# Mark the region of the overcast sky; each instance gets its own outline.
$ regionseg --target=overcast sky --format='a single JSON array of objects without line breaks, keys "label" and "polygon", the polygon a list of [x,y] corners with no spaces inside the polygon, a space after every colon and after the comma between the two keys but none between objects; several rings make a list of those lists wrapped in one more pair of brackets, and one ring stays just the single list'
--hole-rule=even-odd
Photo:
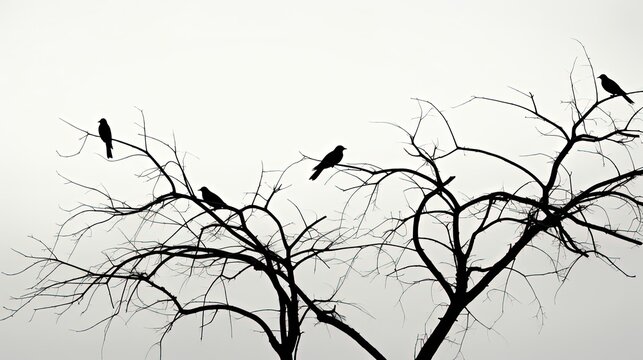
[{"label": "overcast sky", "polygon": [[[149,128],[157,136],[168,140],[174,134],[180,147],[195,155],[190,161],[194,184],[214,186],[225,199],[240,204],[246,191],[252,191],[261,167],[281,168],[300,158],[299,152],[319,158],[339,144],[346,146],[345,161],[392,164],[402,155],[401,135],[375,122],[392,122],[407,126],[418,113],[413,97],[429,99],[447,111],[459,137],[471,144],[497,146],[516,155],[534,152],[529,142],[511,137],[517,130],[534,131],[533,124],[516,123],[523,118],[501,108],[485,112],[474,107],[452,108],[475,95],[522,100],[509,86],[534,93],[544,109],[567,122],[563,101],[569,99],[569,73],[576,58],[583,61],[583,53],[575,38],[585,44],[597,72],[607,74],[628,91],[643,90],[640,41],[643,4],[639,1],[334,1],[314,2],[292,1],[0,1],[0,152],[4,171],[0,201],[4,204],[0,270],[10,273],[25,263],[9,249],[34,250],[30,235],[50,242],[65,214],[59,208],[82,200],[83,193],[65,186],[55,172],[80,180],[118,188],[123,180],[132,178],[137,169],[106,162],[101,156],[105,147],[95,140],[87,145],[83,159],[61,159],[55,152],[72,153],[78,148],[78,134],[57,119],[61,118],[94,132],[101,117],[109,119],[115,137],[135,141],[140,119],[136,106],[144,110]],[[496,329],[499,334],[478,329],[470,334],[463,350],[467,359],[640,359],[640,336],[643,332],[643,254],[638,247],[624,251],[617,249],[623,269],[640,276],[629,280],[594,258],[581,263],[554,299],[557,284],[542,287],[541,298],[547,315],[542,327],[528,296],[510,305]],[[0,324],[3,359],[99,359],[103,336],[101,329],[80,333],[72,331],[91,325],[83,318],[40,313],[34,319],[28,311]],[[240,324],[232,340],[225,325],[200,342],[196,322],[186,321],[172,331],[165,346],[167,358],[234,359],[264,351],[258,358],[275,358],[262,337]],[[410,357],[418,328],[397,309],[359,325],[361,333],[384,339],[387,332],[410,336],[382,342],[383,352],[393,359]],[[320,326],[310,328],[301,347],[303,359],[367,358],[366,354],[338,333]],[[149,328],[122,325],[108,335],[103,349],[104,359],[143,359],[158,335]],[[293,187],[293,193],[310,194],[300,201],[318,214],[334,211],[323,204],[325,190],[333,186],[307,182],[312,162],[295,169],[304,183]],[[15,305],[7,297],[20,294],[31,282],[27,277],[0,277],[4,306]],[[391,298],[374,305],[374,311],[395,307],[396,291],[388,291]],[[586,68],[580,68],[579,80],[589,84]]]}]

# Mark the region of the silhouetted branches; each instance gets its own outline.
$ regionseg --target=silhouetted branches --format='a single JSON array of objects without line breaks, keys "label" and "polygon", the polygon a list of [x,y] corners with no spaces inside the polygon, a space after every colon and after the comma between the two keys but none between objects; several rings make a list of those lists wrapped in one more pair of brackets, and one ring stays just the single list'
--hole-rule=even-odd
[{"label": "silhouetted branches", "polygon": [[[475,97],[459,106],[473,106],[472,101],[482,101],[519,110],[550,127],[553,132],[540,133],[559,139],[560,148],[538,151],[550,160],[546,173],[535,171],[506,155],[489,150],[470,147],[459,141],[446,116],[430,101],[413,99],[429,106],[428,110],[421,108],[412,132],[394,124],[407,138],[406,154],[420,162],[416,168],[397,167],[383,168],[376,165],[344,166],[346,172],[360,176],[360,181],[354,186],[343,189],[352,193],[365,192],[370,194],[368,203],[373,204],[380,187],[389,179],[400,178],[413,185],[405,190],[415,192],[414,200],[410,202],[410,214],[390,218],[390,226],[381,235],[386,244],[401,243],[407,245],[395,258],[395,270],[387,274],[410,287],[419,285],[417,281],[404,281],[400,278],[411,269],[426,269],[431,276],[429,283],[437,282],[449,301],[438,306],[443,312],[431,333],[422,338],[422,344],[416,354],[416,359],[431,359],[460,317],[466,316],[465,334],[471,317],[478,322],[467,306],[486,291],[494,291],[497,277],[504,272],[519,274],[529,285],[538,303],[537,296],[529,281],[530,277],[554,275],[563,280],[580,258],[595,256],[624,273],[597,243],[613,239],[636,245],[642,245],[643,197],[633,192],[630,186],[643,175],[643,168],[636,163],[631,153],[632,140],[641,138],[641,129],[633,127],[640,107],[625,121],[617,121],[600,108],[614,96],[597,100],[584,109],[577,102],[577,88],[570,76],[572,84],[572,105],[577,112],[569,126],[539,111],[534,94],[518,91],[529,99],[531,105],[485,97]],[[510,166],[524,180],[512,191],[501,189],[463,199],[455,186],[448,184],[455,178],[476,176],[472,173],[452,174],[444,182],[440,163],[464,153],[472,153]],[[436,146],[426,149],[418,144],[417,134],[431,112],[435,112],[451,137],[451,147],[440,149]],[[525,248],[536,249],[547,258],[552,268],[538,272],[525,272],[515,267],[515,261]],[[577,153],[589,154],[591,158],[585,165],[601,168],[607,163],[612,167],[612,171],[593,171],[590,185],[575,180],[568,168],[579,167],[570,158]],[[475,256],[498,234],[505,234],[502,244],[510,246],[496,259],[479,259]],[[572,254],[574,258],[568,265],[549,255],[544,239],[554,240],[559,248]],[[508,292],[506,281],[501,291],[504,297]],[[595,125],[587,128],[586,123],[590,117]],[[595,148],[588,152],[584,144],[591,144]],[[411,225],[411,233],[401,230]],[[435,129],[439,124],[432,122],[430,128]]]},{"label": "silhouetted branches", "polygon": [[[545,146],[536,141],[525,156],[467,144],[455,123],[430,100],[414,98],[420,110],[411,127],[387,122],[405,136],[404,158],[390,167],[367,163],[342,163],[344,146],[340,146],[318,161],[312,180],[327,168],[332,182],[339,177],[347,199],[336,220],[326,215],[310,217],[292,200],[285,198],[285,173],[310,157],[304,157],[280,171],[261,170],[256,187],[247,193],[248,203],[236,206],[220,197],[220,190],[196,185],[202,195],[199,199],[186,168],[186,154],[178,150],[176,139],[169,143],[149,134],[143,112],[140,141],[132,142],[102,134],[102,140],[118,146],[116,163],[143,162],[144,169],[136,171],[136,179],[148,195],[139,200],[122,197],[106,187],[81,183],[60,175],[66,183],[81,189],[89,200],[69,209],[52,246],[37,239],[44,249],[43,255],[20,254],[31,261],[20,273],[36,272],[36,281],[9,316],[23,309],[53,310],[62,315],[82,303],[86,311],[99,299],[107,299],[112,309],[88,328],[102,325],[109,329],[113,318],[124,313],[154,312],[165,319],[158,347],[176,322],[189,315],[200,315],[201,331],[222,314],[247,321],[260,330],[279,359],[295,359],[305,323],[321,323],[346,335],[374,359],[385,359],[380,350],[352,325],[343,310],[352,309],[367,313],[366,308],[339,296],[349,274],[386,277],[402,285],[400,299],[419,286],[444,295],[426,300],[434,304],[425,333],[419,332],[414,349],[416,359],[432,359],[444,341],[456,344],[458,355],[470,327],[477,323],[490,331],[503,314],[506,301],[513,299],[509,279],[524,282],[542,320],[544,311],[532,279],[552,276],[563,284],[580,259],[597,258],[629,276],[609,254],[604,244],[620,242],[629,246],[643,244],[643,197],[633,189],[643,178],[643,168],[634,152],[640,150],[640,107],[627,116],[611,114],[604,105],[616,98],[643,92],[608,91],[614,95],[601,99],[594,79],[592,100],[584,100],[583,85],[575,81],[576,61],[570,73],[571,99],[563,102],[570,119],[543,113],[532,92],[516,90],[522,101],[475,96],[455,109],[484,105],[517,111],[536,128],[535,135],[554,144]],[[301,279],[317,271],[317,266],[331,270],[336,284],[331,291],[315,292]],[[485,320],[472,305],[476,299],[491,298],[501,293],[498,318]],[[101,136],[60,119],[80,133],[80,149],[64,158],[79,157],[88,141],[101,141]],[[77,256],[77,249],[101,231],[110,234],[104,242],[92,243],[94,253],[87,259]],[[397,196],[398,204],[386,209],[388,218],[373,218],[381,194]],[[463,182],[490,178],[501,184],[473,192],[462,187]],[[443,147],[438,140],[425,142],[427,126],[447,139]],[[520,260],[527,255],[542,260],[537,267],[524,266]],[[492,166],[484,171],[470,170],[481,159]],[[283,206],[293,207],[294,220],[281,214]],[[511,137],[531,136],[532,129],[525,127]],[[508,178],[496,173],[494,166],[510,169]],[[585,52],[588,69],[595,80],[594,68]],[[349,209],[359,209],[358,214],[349,214]],[[375,258],[365,259],[367,251]]]},{"label": "silhouetted branches", "polygon": [[[124,312],[153,311],[168,318],[160,343],[175,322],[186,316],[201,314],[202,327],[211,323],[218,314],[229,313],[254,323],[266,337],[271,347],[281,359],[294,359],[301,334],[304,321],[322,322],[334,327],[352,338],[376,358],[383,359],[382,355],[351,327],[343,322],[343,317],[335,310],[337,287],[331,296],[321,299],[307,295],[297,280],[297,275],[309,261],[340,264],[337,253],[346,253],[348,259],[369,245],[342,246],[346,241],[338,228],[319,230],[327,216],[307,220],[295,205],[303,223],[298,231],[293,223],[285,223],[268,207],[279,192],[288,187],[281,183],[284,172],[262,172],[250,204],[234,207],[224,202],[206,188],[202,188],[203,200],[197,197],[190,183],[184,161],[176,146],[151,136],[143,123],[141,136],[144,146],[139,146],[114,137],[111,141],[119,145],[119,154],[130,153],[115,161],[143,158],[151,163],[151,167],[139,173],[138,178],[152,187],[151,197],[138,204],[119,198],[105,189],[79,183],[63,177],[67,182],[100,199],[68,209],[69,217],[62,225],[53,246],[45,246],[46,256],[23,255],[33,262],[24,271],[39,268],[39,281],[25,294],[19,298],[23,302],[17,311],[30,304],[34,310],[57,309],[62,314],[84,301],[87,307],[99,296],[107,296],[112,307],[112,314],[98,322],[109,328],[112,318]],[[105,260],[95,265],[82,265],[83,261],[73,260],[75,247],[98,228],[119,231],[126,241],[114,247],[105,246],[103,252]],[[247,306],[245,300],[230,300],[230,293],[256,287],[259,282],[274,293],[270,296],[262,295],[266,307]],[[57,255],[57,245],[64,239],[70,239],[74,245],[66,260]],[[62,120],[83,134],[81,148],[73,157],[81,153],[87,139],[99,136]],[[122,229],[130,221],[139,222],[133,235],[127,235]],[[271,185],[263,185],[265,174],[276,174],[276,182]],[[152,152],[170,152],[165,160]],[[35,300],[50,299],[43,305],[36,305]],[[161,231],[145,232],[144,228],[153,228]],[[187,291],[198,295],[190,297],[183,295]]]}]

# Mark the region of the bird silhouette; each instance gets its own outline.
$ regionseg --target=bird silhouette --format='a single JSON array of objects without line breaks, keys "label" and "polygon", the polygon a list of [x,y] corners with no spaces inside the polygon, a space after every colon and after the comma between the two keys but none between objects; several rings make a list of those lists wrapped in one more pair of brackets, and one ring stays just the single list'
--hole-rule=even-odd
[{"label": "bird silhouette", "polygon": [[609,78],[605,74],[602,74],[597,78],[601,79],[601,84],[605,91],[606,91],[614,96],[623,96],[627,102],[633,105],[634,101],[630,99],[618,84]]},{"label": "bird silhouette", "polygon": [[335,149],[326,155],[313,169],[315,171],[310,178],[310,180],[315,180],[321,173],[325,169],[333,167],[341,161],[343,157],[343,152],[346,148],[340,145],[338,145]]},{"label": "bird silhouette", "polygon": [[112,148],[113,150],[112,141],[112,136],[110,127],[107,123],[107,121],[103,118],[99,120],[100,126],[99,124],[98,131],[99,135],[103,142],[105,142],[106,146],[107,154],[107,158],[112,158]]},{"label": "bird silhouette", "polygon": [[210,191],[207,187],[203,186],[199,190],[202,194],[202,199],[210,206],[215,210],[224,208],[224,207],[228,205],[217,195]]}]

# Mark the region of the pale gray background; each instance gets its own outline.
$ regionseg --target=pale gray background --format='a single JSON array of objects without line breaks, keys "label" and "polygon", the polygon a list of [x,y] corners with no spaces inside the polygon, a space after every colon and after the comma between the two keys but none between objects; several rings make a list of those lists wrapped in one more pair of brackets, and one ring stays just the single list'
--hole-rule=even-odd
[{"label": "pale gray background", "polygon": [[[57,206],[70,206],[84,194],[64,186],[56,171],[94,185],[103,184],[116,188],[133,179],[134,168],[104,162],[102,143],[90,142],[83,159],[67,160],[57,157],[56,149],[70,154],[76,148],[78,135],[58,120],[58,116],[95,132],[98,118],[107,117],[115,137],[133,141],[139,116],[134,105],[144,109],[153,133],[168,140],[175,133],[181,147],[199,157],[191,160],[194,183],[214,184],[224,198],[240,203],[243,192],[252,190],[262,162],[271,168],[282,167],[299,158],[299,151],[319,157],[340,143],[348,147],[345,161],[391,164],[400,154],[401,135],[371,122],[388,121],[409,125],[418,107],[409,97],[428,98],[447,110],[475,94],[521,100],[508,86],[535,93],[544,108],[563,120],[568,120],[560,101],[569,99],[569,69],[582,52],[573,37],[585,43],[598,73],[606,73],[628,90],[643,90],[643,68],[641,64],[641,1],[417,1],[395,2],[369,1],[193,1],[4,1],[0,1],[0,151],[3,169],[0,201],[3,205],[0,271],[15,271],[25,262],[9,249],[35,250],[28,234],[50,241],[64,215]],[[547,314],[542,328],[528,296],[508,306],[504,317],[495,327],[502,336],[476,328],[469,335],[464,351],[467,359],[640,359],[640,338],[643,328],[643,280],[625,278],[593,258],[580,264],[554,300],[555,280],[544,281],[540,294]],[[103,331],[73,332],[90,324],[85,318],[72,315],[57,320],[50,312],[31,319],[27,311],[0,324],[1,359],[99,359]],[[244,322],[236,325],[233,340],[225,323],[209,331],[203,343],[198,340],[197,321],[180,322],[168,338],[164,348],[166,359],[274,358],[264,338],[251,332]],[[414,320],[410,310],[422,306],[407,298],[407,322],[403,322],[394,287],[370,306],[378,319],[358,322],[359,330],[375,341],[391,359],[409,358],[425,314]],[[482,114],[466,109],[448,111],[464,140],[488,136],[507,140],[506,151],[528,153],[523,140],[508,140],[495,130],[533,129],[533,123],[515,125],[522,117],[498,109]],[[142,359],[158,335],[140,322],[134,325],[115,324],[104,345],[104,359]],[[301,359],[369,358],[337,332],[318,326],[309,328],[302,344]],[[333,211],[322,193],[332,186],[308,182],[310,163],[297,170],[302,182],[292,193],[308,193],[301,205],[320,214]],[[19,294],[31,281],[27,278],[1,278],[4,306],[11,305],[8,295]],[[622,267],[634,274],[643,274],[641,249],[620,251]],[[226,170],[225,176],[207,171],[213,166]],[[400,336],[386,341],[388,333]],[[116,145],[114,156],[123,154]],[[368,286],[383,288],[378,282]]]}]

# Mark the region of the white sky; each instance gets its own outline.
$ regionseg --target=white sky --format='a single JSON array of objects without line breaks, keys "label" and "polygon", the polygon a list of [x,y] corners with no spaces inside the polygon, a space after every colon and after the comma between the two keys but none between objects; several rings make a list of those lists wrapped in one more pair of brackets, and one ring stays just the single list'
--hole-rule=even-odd
[{"label": "white sky", "polygon": [[[300,158],[299,152],[320,157],[339,144],[346,146],[345,161],[393,164],[401,155],[401,135],[373,122],[389,121],[407,126],[418,112],[412,97],[426,98],[446,109],[461,140],[476,146],[496,146],[516,156],[534,151],[530,142],[509,138],[518,130],[534,131],[533,124],[501,108],[450,108],[476,95],[521,100],[508,86],[535,93],[542,109],[567,122],[561,101],[569,98],[569,72],[575,58],[584,56],[574,38],[585,44],[598,74],[606,73],[628,91],[643,89],[640,42],[642,5],[641,1],[418,1],[396,2],[370,1],[270,1],[173,2],[169,1],[0,1],[0,152],[4,169],[0,200],[4,205],[0,271],[15,271],[25,262],[9,249],[33,250],[29,234],[49,241],[65,215],[59,208],[81,200],[83,193],[64,186],[56,171],[81,181],[117,189],[132,178],[137,168],[107,163],[98,154],[105,152],[102,143],[90,142],[82,159],[60,159],[55,153],[76,151],[78,134],[59,121],[59,117],[94,131],[101,116],[108,119],[115,137],[134,141],[140,116],[134,106],[144,109],[152,133],[167,140],[174,133],[181,148],[195,155],[189,162],[194,184],[206,184],[232,203],[243,202],[243,193],[252,190],[262,165],[278,169]],[[543,328],[532,316],[536,309],[525,300],[511,305],[495,329],[504,337],[478,329],[470,334],[463,352],[468,359],[638,359],[643,322],[643,279],[627,279],[594,259],[581,263],[554,300],[555,288],[543,283],[541,295],[547,316]],[[0,324],[3,359],[90,359],[99,357],[102,337],[100,328],[83,334],[70,331],[89,325],[88,319],[65,315],[57,324],[54,316],[39,313],[30,323],[28,312]],[[273,358],[264,339],[239,324],[232,340],[224,323],[201,344],[196,323],[186,321],[172,332],[165,349],[167,358],[212,359],[234,359],[260,351],[262,358]],[[389,298],[372,305],[379,319],[359,322],[361,333],[381,341],[384,353],[392,358],[409,358],[422,320],[407,311],[405,324],[399,308],[391,312],[396,292],[388,289]],[[303,359],[367,358],[365,353],[336,332],[313,326],[303,337]],[[142,359],[156,338],[154,331],[138,325],[111,331],[104,348],[105,359]],[[308,182],[311,162],[296,168],[302,183],[293,185],[293,194],[310,194],[297,202],[319,214],[332,213],[333,207],[323,203],[330,185]],[[15,305],[7,297],[19,294],[31,281],[27,278],[2,278],[3,306]],[[643,275],[640,249],[617,252],[626,271]],[[388,332],[411,336],[387,340]],[[420,305],[406,298],[411,309]],[[123,155],[115,145],[114,156]],[[584,72],[579,80],[590,81]]]}]

